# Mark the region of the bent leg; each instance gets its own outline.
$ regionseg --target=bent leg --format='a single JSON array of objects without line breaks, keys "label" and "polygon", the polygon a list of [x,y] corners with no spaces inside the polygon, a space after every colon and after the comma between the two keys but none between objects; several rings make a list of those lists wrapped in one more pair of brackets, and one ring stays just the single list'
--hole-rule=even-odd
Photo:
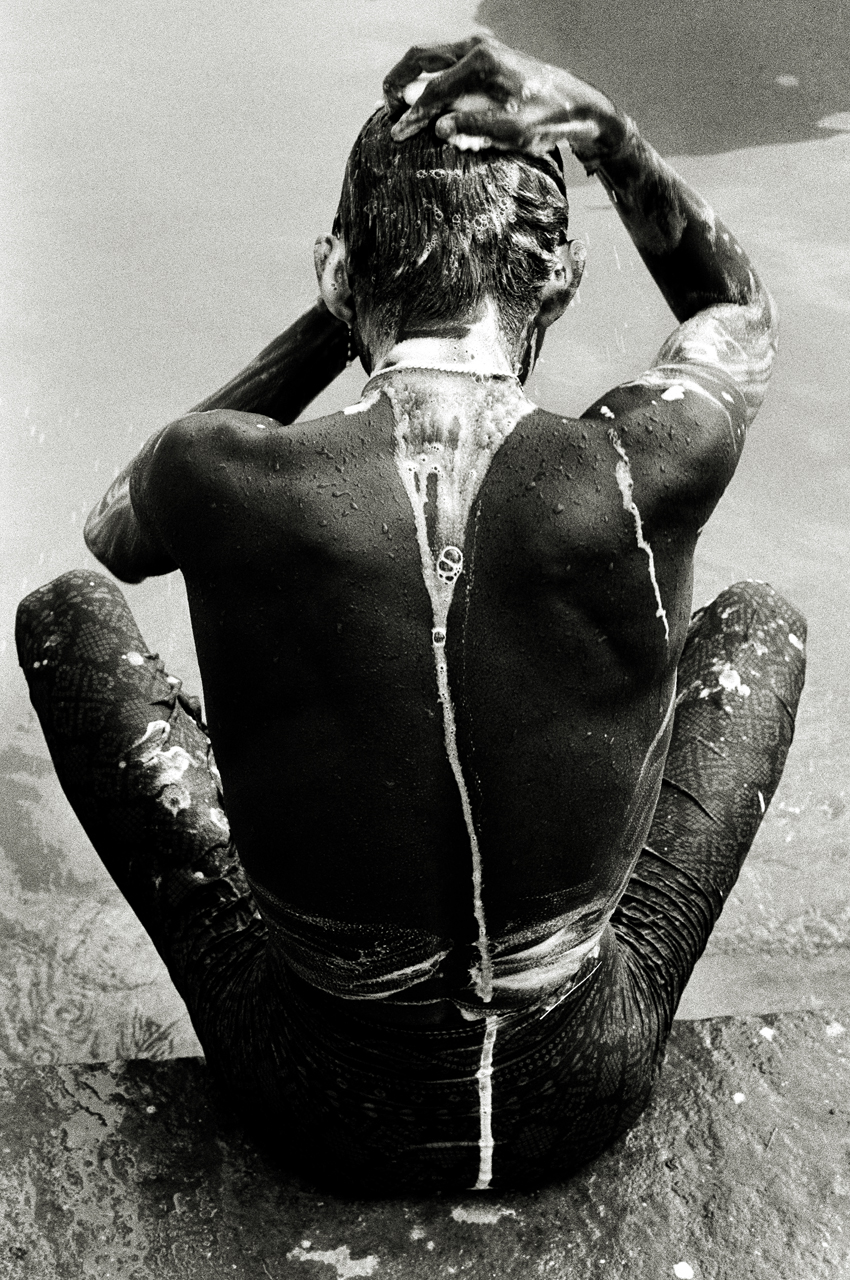
[{"label": "bent leg", "polygon": [[108,578],[91,571],[74,571],[33,592],[19,606],[16,633],[19,656],[62,788],[101,858],[159,951],[187,1007],[207,1056],[231,1077],[229,1058],[246,1037],[234,1024],[236,1005],[262,975],[266,936],[231,843],[210,743],[199,719],[199,706],[183,694],[179,680],[167,675],[157,655],[149,653],[120,590]]},{"label": "bent leg", "polygon": [[765,583],[747,582],[735,584],[694,617],[680,664],[674,729],[659,800],[647,842],[612,921],[638,987],[656,1007],[660,1050],[685,986],[736,879],[780,779],[793,735],[796,712],[804,681],[806,624],[801,614]]}]

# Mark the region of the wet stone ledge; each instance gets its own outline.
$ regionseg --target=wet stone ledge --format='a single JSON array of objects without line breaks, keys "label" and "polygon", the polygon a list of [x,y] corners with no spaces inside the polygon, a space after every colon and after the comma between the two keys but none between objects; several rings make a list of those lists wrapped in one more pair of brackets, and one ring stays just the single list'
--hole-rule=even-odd
[{"label": "wet stone ledge", "polygon": [[368,1275],[380,1280],[428,1280],[445,1276],[514,1280],[540,1277],[598,1280],[740,1280],[812,1280],[850,1277],[850,1006],[843,1009],[759,1018],[723,1018],[675,1024],[663,1077],[650,1108],[632,1132],[574,1179],[529,1193],[455,1196],[376,1202],[334,1199],[301,1180],[270,1169],[223,1112],[200,1059],[4,1069],[0,1074],[0,1277],[40,1280],[167,1280],[230,1277],[281,1280],[341,1280]]}]

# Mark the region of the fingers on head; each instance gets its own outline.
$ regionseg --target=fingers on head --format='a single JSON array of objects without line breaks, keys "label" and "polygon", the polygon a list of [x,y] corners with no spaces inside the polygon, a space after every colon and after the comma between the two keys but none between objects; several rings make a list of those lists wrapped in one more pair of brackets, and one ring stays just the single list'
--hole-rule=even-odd
[{"label": "fingers on head", "polygon": [[412,47],[387,75],[383,83],[383,90],[388,103],[393,106],[402,103],[404,88],[423,72],[440,72],[452,67],[469,53],[480,41],[482,37],[472,37],[459,42]]},{"label": "fingers on head", "polygon": [[418,110],[418,107],[412,107],[404,113],[391,129],[391,135],[394,141],[402,142],[415,135],[428,123],[429,117]]},{"label": "fingers on head", "polygon": [[454,141],[457,136],[487,138],[490,145],[502,148],[510,147],[515,148],[522,146],[524,140],[516,116],[494,111],[459,111],[446,114],[437,121],[436,130],[438,136],[448,141]]}]

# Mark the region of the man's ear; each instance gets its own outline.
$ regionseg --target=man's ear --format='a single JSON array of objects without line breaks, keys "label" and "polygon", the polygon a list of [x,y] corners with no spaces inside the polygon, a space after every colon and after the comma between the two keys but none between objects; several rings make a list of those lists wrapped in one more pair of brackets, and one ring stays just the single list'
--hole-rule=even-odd
[{"label": "man's ear", "polygon": [[586,258],[586,250],[582,241],[574,240],[561,247],[559,254],[559,265],[553,268],[552,272],[542,291],[537,324],[542,329],[546,329],[560,317],[566,309],[580,286]]},{"label": "man's ear", "polygon": [[330,312],[351,327],[354,319],[353,297],[348,276],[345,244],[341,238],[331,234],[317,237],[314,247],[314,261],[321,297]]}]

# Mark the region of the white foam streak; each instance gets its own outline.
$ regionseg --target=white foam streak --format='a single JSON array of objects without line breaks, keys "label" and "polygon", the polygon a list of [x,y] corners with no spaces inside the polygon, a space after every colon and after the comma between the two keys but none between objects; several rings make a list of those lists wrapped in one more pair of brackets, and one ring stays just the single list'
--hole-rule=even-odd
[{"label": "white foam streak", "polygon": [[[481,852],[473,817],[469,792],[458,753],[455,712],[450,687],[446,649],[448,616],[457,580],[464,569],[463,542],[472,505],[495,454],[521,417],[534,410],[516,385],[482,391],[487,398],[469,408],[459,403],[449,411],[426,402],[406,389],[384,384],[383,389],[393,408],[396,444],[395,463],[412,508],[424,582],[432,605],[432,643],[438,694],[442,710],[446,753],[457,786],[472,856],[473,908],[478,931],[479,960],[470,973],[481,1001],[490,1003],[493,992],[493,968],[483,903],[483,876]],[[429,478],[434,477],[433,491],[436,549],[430,547],[425,513]]]},{"label": "white foam streak", "polygon": [[651,547],[644,537],[641,515],[634,499],[633,492],[634,487],[629,458],[614,428],[608,431],[609,438],[620,459],[615,468],[615,477],[620,490],[624,509],[634,519],[637,545],[647,555],[650,579],[657,605],[656,616],[662,621],[665,635],[665,642],[669,642],[669,626],[655,571],[654,555]]},{"label": "white foam streak", "polygon": [[479,1097],[480,1134],[479,1141],[479,1174],[473,1190],[485,1190],[489,1188],[492,1176],[494,1142],[492,1132],[492,1081],[494,1048],[499,1022],[498,1015],[487,1015],[486,1026],[479,1068],[477,1074]]},{"label": "white foam streak", "polygon": [[[468,789],[459,757],[455,713],[451,692],[446,651],[448,617],[457,581],[464,569],[464,539],[473,504],[496,453],[521,418],[535,409],[517,385],[481,386],[481,394],[470,403],[462,399],[448,411],[404,386],[382,386],[393,408],[396,467],[411,504],[424,581],[432,607],[431,639],[439,700],[442,710],[446,754],[457,786],[472,857],[473,909],[478,931],[477,944],[479,958],[470,975],[479,998],[486,1005],[493,999],[493,962],[484,909],[482,858]],[[492,1103],[493,1051],[499,1023],[498,1015],[487,1014],[477,1082],[479,1097],[479,1176],[474,1189],[483,1190],[490,1186],[493,1162]],[[434,503],[434,547],[430,547],[425,511],[432,477],[431,496]]]}]

